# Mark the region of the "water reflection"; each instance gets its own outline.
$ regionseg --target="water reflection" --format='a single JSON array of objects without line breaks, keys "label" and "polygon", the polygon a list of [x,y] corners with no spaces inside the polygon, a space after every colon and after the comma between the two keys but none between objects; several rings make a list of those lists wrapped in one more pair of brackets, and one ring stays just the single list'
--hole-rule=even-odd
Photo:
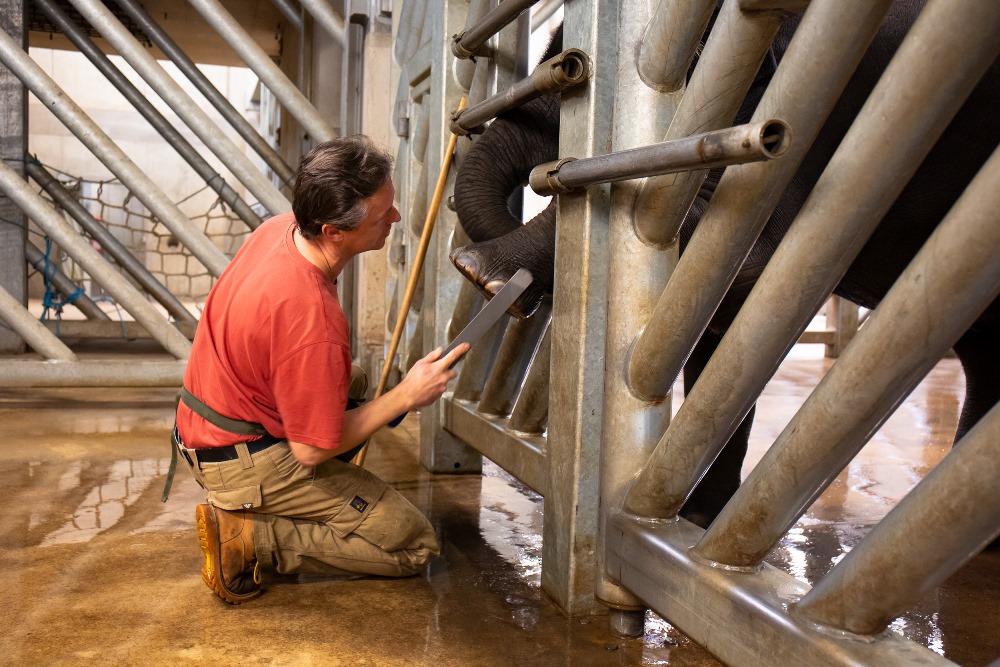
[{"label": "water reflection", "polygon": [[[125,510],[138,499],[154,479],[165,473],[169,460],[120,460],[112,463],[103,481],[97,486],[93,487],[74,510],[72,516],[59,528],[46,535],[41,541],[41,546],[86,542],[117,524],[125,515]],[[58,489],[64,491],[80,486],[82,474],[88,464],[74,461],[60,477]],[[32,515],[28,525],[44,522],[44,517]]]}]

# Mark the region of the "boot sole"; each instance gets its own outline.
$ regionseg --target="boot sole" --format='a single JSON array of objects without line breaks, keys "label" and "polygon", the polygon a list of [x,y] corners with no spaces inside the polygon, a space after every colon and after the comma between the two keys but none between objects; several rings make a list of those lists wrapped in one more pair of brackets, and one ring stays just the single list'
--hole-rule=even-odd
[{"label": "boot sole", "polygon": [[238,594],[228,590],[219,574],[215,563],[221,563],[221,545],[218,524],[213,506],[199,503],[196,507],[196,521],[199,545],[204,555],[201,571],[202,579],[207,586],[227,602],[236,605],[253,599],[259,596],[262,592],[259,588],[250,593],[244,594]]}]

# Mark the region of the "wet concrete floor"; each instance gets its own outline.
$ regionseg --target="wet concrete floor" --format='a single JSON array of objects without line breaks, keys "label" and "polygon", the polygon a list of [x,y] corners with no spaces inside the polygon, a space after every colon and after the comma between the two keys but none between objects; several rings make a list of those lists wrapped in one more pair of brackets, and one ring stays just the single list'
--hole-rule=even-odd
[{"label": "wet concrete floor", "polygon": [[[378,436],[365,465],[395,486],[428,515],[436,527],[444,551],[422,575],[406,579],[265,579],[266,594],[250,604],[232,608],[210,593],[201,581],[192,507],[201,500],[200,488],[181,470],[169,503],[159,502],[169,458],[167,439],[173,405],[172,390],[0,390],[0,484],[4,501],[0,516],[0,561],[5,575],[0,600],[8,626],[0,635],[0,665],[113,665],[208,664],[233,665],[484,665],[719,665],[702,649],[650,612],[643,638],[621,638],[610,631],[605,617],[566,619],[540,591],[542,500],[490,462],[482,475],[431,475],[418,466],[413,418]],[[812,584],[948,451],[961,396],[962,376],[956,360],[945,360],[774,551],[769,561]],[[892,624],[893,629],[963,665],[985,665],[1000,655],[1000,553],[987,553],[976,558],[914,610]],[[760,457],[830,362],[815,357],[787,361],[760,401],[747,469]]]}]

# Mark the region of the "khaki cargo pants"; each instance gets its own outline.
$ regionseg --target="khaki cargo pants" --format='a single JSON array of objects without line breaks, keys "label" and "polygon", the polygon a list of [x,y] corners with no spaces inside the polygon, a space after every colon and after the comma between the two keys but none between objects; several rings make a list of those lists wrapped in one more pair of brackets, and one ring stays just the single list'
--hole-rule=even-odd
[{"label": "khaki cargo pants", "polygon": [[[208,503],[225,510],[248,510],[253,512],[254,539],[256,556],[262,568],[273,568],[281,574],[325,574],[361,573],[388,576],[404,576],[417,573],[440,551],[433,528],[421,512],[395,490],[367,470],[335,458],[313,467],[301,466],[290,451],[287,441],[283,441],[251,455],[244,444],[236,444],[238,459],[215,463],[197,461],[197,450],[185,449],[192,473],[207,492]],[[367,379],[363,373],[352,373],[351,398],[362,398],[367,388]]]}]

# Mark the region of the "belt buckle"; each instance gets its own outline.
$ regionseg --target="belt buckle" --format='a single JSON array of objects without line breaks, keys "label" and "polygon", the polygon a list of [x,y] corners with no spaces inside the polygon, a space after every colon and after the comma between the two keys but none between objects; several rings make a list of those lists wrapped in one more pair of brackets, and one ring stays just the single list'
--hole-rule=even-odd
[{"label": "belt buckle", "polygon": [[172,433],[172,437],[174,445],[191,466],[195,466],[195,464],[188,452],[179,436],[176,426],[175,426]]}]

